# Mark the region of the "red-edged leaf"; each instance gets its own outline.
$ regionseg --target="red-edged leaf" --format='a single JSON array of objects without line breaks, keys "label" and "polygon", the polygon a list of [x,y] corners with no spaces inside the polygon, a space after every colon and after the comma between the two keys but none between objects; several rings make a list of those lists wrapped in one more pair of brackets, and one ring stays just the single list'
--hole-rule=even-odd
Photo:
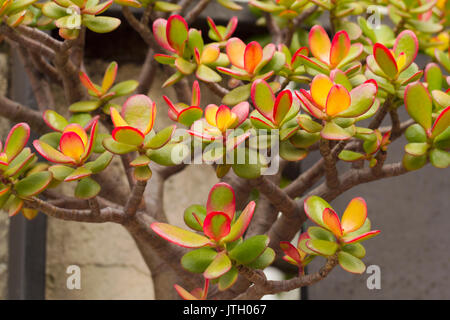
[{"label": "red-edged leaf", "polygon": [[36,150],[40,154],[46,159],[50,161],[55,163],[68,164],[75,164],[75,160],[65,155],[44,142],[39,140],[34,140],[33,144]]},{"label": "red-edged leaf", "polygon": [[251,97],[254,105],[257,110],[265,117],[272,122],[273,111],[275,104],[275,96],[269,84],[265,80],[259,79],[253,82],[251,89]]},{"label": "red-edged leaf", "polygon": [[223,238],[229,234],[231,226],[230,225],[231,221],[230,217],[226,214],[222,212],[211,212],[207,214],[203,223],[203,230],[205,235],[214,240],[218,242]]},{"label": "red-edged leaf", "polygon": [[190,231],[185,230],[181,228],[164,223],[155,222],[151,224],[152,230],[160,236],[165,239],[180,246],[188,248],[198,248],[203,247],[209,244],[210,240],[203,236]]},{"label": "red-edged leaf", "polygon": [[227,41],[226,50],[227,55],[232,65],[233,65],[241,69],[244,69],[244,55],[246,48],[246,46],[244,42],[238,38],[232,38]]},{"label": "red-edged leaf", "polygon": [[28,124],[22,122],[15,125],[10,131],[7,137],[3,151],[6,155],[8,163],[10,163],[23,149],[26,145],[28,141],[30,134],[30,128]]},{"label": "red-edged leaf", "polygon": [[199,84],[197,80],[195,80],[192,87],[192,91],[191,106],[194,106],[198,107],[200,105],[201,95]]},{"label": "red-edged leaf", "polygon": [[397,76],[398,72],[397,64],[395,59],[389,49],[388,49],[383,45],[379,43],[376,43],[373,48],[373,54],[376,61],[381,70],[390,78],[393,79]]},{"label": "red-edged leaf", "polygon": [[221,182],[214,185],[210,192],[208,196],[207,204],[206,208],[208,213],[212,212],[217,211],[223,212],[229,216],[232,221],[235,213],[235,194],[233,189],[228,183]]},{"label": "red-edged leaf", "polygon": [[342,30],[336,33],[331,44],[330,57],[329,61],[330,61],[331,66],[336,66],[346,57],[350,50],[351,43],[348,35],[347,32]]},{"label": "red-edged leaf", "polygon": [[92,82],[91,80],[85,72],[80,72],[79,75],[80,80],[83,85],[89,90],[93,91],[99,98],[100,96],[101,98],[102,94]]},{"label": "red-edged leaf", "polygon": [[330,51],[331,47],[331,43],[329,38],[325,30],[319,25],[316,25],[311,28],[309,35],[309,47],[313,56],[325,63],[329,64]]},{"label": "red-edged leaf", "polygon": [[378,230],[374,230],[362,234],[352,238],[344,237],[343,240],[346,244],[354,243],[364,241],[369,239],[379,234],[381,232]]},{"label": "red-edged leaf", "polygon": [[449,106],[443,110],[439,115],[435,121],[435,122],[431,130],[432,134],[432,137],[436,137],[450,126],[450,106]]},{"label": "red-edged leaf", "polygon": [[187,300],[199,300],[199,298],[189,292],[180,286],[176,284],[174,286],[175,289],[182,299]]},{"label": "red-edged leaf", "polygon": [[410,83],[405,89],[404,94],[404,103],[407,111],[411,117],[427,131],[431,128],[432,122],[432,108],[433,104],[431,96],[428,91],[421,82]]},{"label": "red-edged leaf", "polygon": [[273,118],[276,124],[280,125],[288,113],[291,107],[293,100],[292,94],[290,90],[285,90],[278,94],[278,95],[275,102],[273,112]]},{"label": "red-edged leaf", "polygon": [[182,55],[186,41],[188,40],[188,26],[186,22],[182,16],[178,15],[171,15],[167,21],[167,27],[166,31],[168,44],[177,51],[179,55]]},{"label": "red-edged leaf", "polygon": [[299,252],[297,248],[293,246],[290,242],[285,241],[281,241],[280,244],[280,246],[284,253],[288,256],[294,260],[299,264],[301,264],[301,257]]},{"label": "red-edged leaf", "polygon": [[218,278],[226,273],[231,269],[232,265],[231,261],[226,252],[222,250],[216,257],[213,261],[204,272],[203,275],[206,279],[214,279]]},{"label": "red-edged leaf", "polygon": [[238,120],[236,124],[232,127],[237,127],[243,123],[247,118],[249,113],[250,107],[249,103],[247,101],[243,101],[232,108],[231,111],[234,115],[235,114]]},{"label": "red-edged leaf", "polygon": [[224,243],[225,242],[232,242],[238,239],[243,235],[247,228],[253,216],[253,215],[255,208],[255,202],[251,201],[245,208],[242,212],[239,217],[231,227],[230,231],[228,235],[222,239]]},{"label": "red-edged leaf", "polygon": [[125,127],[118,127],[113,130],[112,135],[113,139],[121,143],[130,145],[137,146],[141,145],[145,138],[145,136],[137,129],[133,127],[129,126]]},{"label": "red-edged leaf", "polygon": [[419,47],[419,43],[417,38],[415,34],[410,30],[404,30],[398,35],[396,39],[393,47],[393,51],[397,57],[402,53],[406,56],[403,64],[400,68],[399,72],[400,72],[408,68],[415,59],[417,55]]},{"label": "red-edged leaf", "polygon": [[244,53],[244,67],[247,72],[251,74],[253,73],[256,67],[259,63],[261,60],[263,56],[263,51],[261,46],[258,42],[254,41],[251,41],[246,47]]},{"label": "red-edged leaf", "polygon": [[169,42],[168,41],[166,32],[167,28],[167,20],[161,18],[154,20],[153,27],[153,34],[156,40],[160,46],[167,50],[171,52],[176,52],[176,50],[170,46]]},{"label": "red-edged leaf", "polygon": [[322,215],[322,219],[323,221],[327,227],[327,229],[331,231],[335,236],[339,238],[342,237],[343,233],[340,221],[338,216],[335,211],[329,208],[325,208]]}]

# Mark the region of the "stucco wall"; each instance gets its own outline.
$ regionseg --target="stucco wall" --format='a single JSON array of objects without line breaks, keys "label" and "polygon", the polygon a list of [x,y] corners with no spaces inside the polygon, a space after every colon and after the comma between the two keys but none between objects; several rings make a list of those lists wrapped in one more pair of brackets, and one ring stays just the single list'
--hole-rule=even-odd
[{"label": "stucco wall", "polygon": [[[6,212],[0,211],[0,300],[6,298],[7,294],[7,284],[8,242],[8,234],[9,220],[8,216]],[[6,53],[0,53],[0,94],[3,95],[7,92],[8,84],[8,61]],[[3,141],[7,134],[9,128],[9,124],[7,120],[0,118],[0,136]]]}]

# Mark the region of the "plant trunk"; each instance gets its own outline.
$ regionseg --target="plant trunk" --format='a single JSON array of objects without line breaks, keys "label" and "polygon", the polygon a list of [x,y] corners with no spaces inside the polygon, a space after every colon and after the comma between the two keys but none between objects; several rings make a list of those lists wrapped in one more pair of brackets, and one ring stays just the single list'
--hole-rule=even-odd
[{"label": "plant trunk", "polygon": [[137,245],[137,247],[150,271],[154,289],[154,298],[157,300],[171,300],[180,299],[173,286],[175,283],[183,286],[183,282],[176,274],[172,268],[160,258],[157,252],[145,241],[144,241],[139,237],[130,232]]}]

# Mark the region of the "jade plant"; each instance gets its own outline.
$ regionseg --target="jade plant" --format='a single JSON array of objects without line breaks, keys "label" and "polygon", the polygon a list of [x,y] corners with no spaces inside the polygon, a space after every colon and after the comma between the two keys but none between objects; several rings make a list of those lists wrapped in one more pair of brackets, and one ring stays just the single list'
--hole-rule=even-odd
[{"label": "jade plant", "polygon": [[[220,10],[239,10],[244,7],[232,0],[168,1],[140,0],[52,0],[48,1],[16,0],[0,3],[0,33],[5,46],[12,46],[25,67],[38,109],[33,109],[0,95],[0,115],[16,123],[0,146],[0,206],[16,219],[20,211],[29,220],[42,213],[58,219],[96,223],[111,222],[123,225],[135,240],[154,280],[157,299],[256,299],[320,282],[339,264],[347,272],[363,274],[366,250],[361,243],[381,233],[370,228],[381,223],[375,211],[368,220],[371,204],[356,196],[340,216],[331,206],[332,201],[357,185],[418,170],[429,164],[443,171],[450,165],[449,1],[334,1],[252,0],[247,3],[256,28],[250,35],[232,11],[225,20],[215,16],[203,18],[201,14],[209,5],[219,5]],[[87,61],[84,49],[95,32],[113,44],[124,19],[139,36],[147,53],[138,73],[125,80],[118,62],[109,62],[104,73],[98,75]],[[220,181],[211,186],[201,179],[197,189],[188,191],[181,182],[173,188],[176,193],[203,195],[206,205],[192,204],[183,212],[165,212],[165,185],[170,178],[198,162],[213,169],[200,172]],[[290,279],[281,281],[266,279],[269,265],[282,269]],[[399,145],[403,153],[399,160],[387,156]],[[122,16],[109,14],[112,3],[121,8]],[[322,259],[323,268],[316,270],[308,263]],[[379,21],[369,14],[374,7],[381,9]],[[176,217],[182,217],[189,230],[178,226]],[[162,91],[156,91],[156,79],[162,79]],[[309,219],[315,226],[303,225]],[[372,241],[382,241],[382,234]],[[176,196],[168,201],[181,201]],[[419,55],[427,62],[418,62]]]}]

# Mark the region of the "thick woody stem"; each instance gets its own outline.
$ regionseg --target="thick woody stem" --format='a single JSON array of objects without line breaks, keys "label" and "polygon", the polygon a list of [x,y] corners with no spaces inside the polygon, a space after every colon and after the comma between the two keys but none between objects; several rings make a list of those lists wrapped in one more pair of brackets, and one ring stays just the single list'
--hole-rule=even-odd
[{"label": "thick woody stem", "polygon": [[143,200],[143,196],[147,183],[147,181],[137,181],[134,185],[130,196],[128,199],[124,209],[125,213],[128,217],[130,216],[134,216]]},{"label": "thick woody stem", "polygon": [[265,15],[266,24],[272,37],[272,42],[276,45],[280,44],[282,41],[283,36],[282,32],[271,14],[268,12],[266,12]]},{"label": "thick woody stem", "polygon": [[27,122],[34,131],[38,133],[43,134],[50,131],[48,127],[43,120],[41,112],[35,111],[7,98],[3,96],[0,96],[0,116],[4,117],[14,122]]},{"label": "thick woody stem", "polygon": [[389,110],[391,106],[392,102],[392,96],[388,95],[388,96],[382,106],[378,111],[377,113],[370,123],[368,127],[370,129],[377,129],[381,124]]},{"label": "thick woody stem", "polygon": [[337,188],[339,185],[338,174],[336,166],[336,159],[333,155],[331,151],[330,144],[329,140],[321,139],[319,149],[324,161],[324,166],[327,186],[331,188]]},{"label": "thick woody stem", "polygon": [[88,199],[88,203],[90,210],[91,208],[92,215],[97,216],[99,216],[101,214],[100,207],[99,203],[96,197],[90,199]]},{"label": "thick woody stem", "polygon": [[394,139],[395,139],[401,135],[402,133],[401,124],[398,113],[396,109],[390,109],[389,112],[392,124],[391,134],[391,138]]},{"label": "thick woody stem", "polygon": [[255,187],[263,194],[264,194],[274,207],[280,212],[289,217],[294,216],[299,209],[297,203],[292,199],[281,189],[271,181],[262,175],[261,177],[250,181],[250,184]]}]

